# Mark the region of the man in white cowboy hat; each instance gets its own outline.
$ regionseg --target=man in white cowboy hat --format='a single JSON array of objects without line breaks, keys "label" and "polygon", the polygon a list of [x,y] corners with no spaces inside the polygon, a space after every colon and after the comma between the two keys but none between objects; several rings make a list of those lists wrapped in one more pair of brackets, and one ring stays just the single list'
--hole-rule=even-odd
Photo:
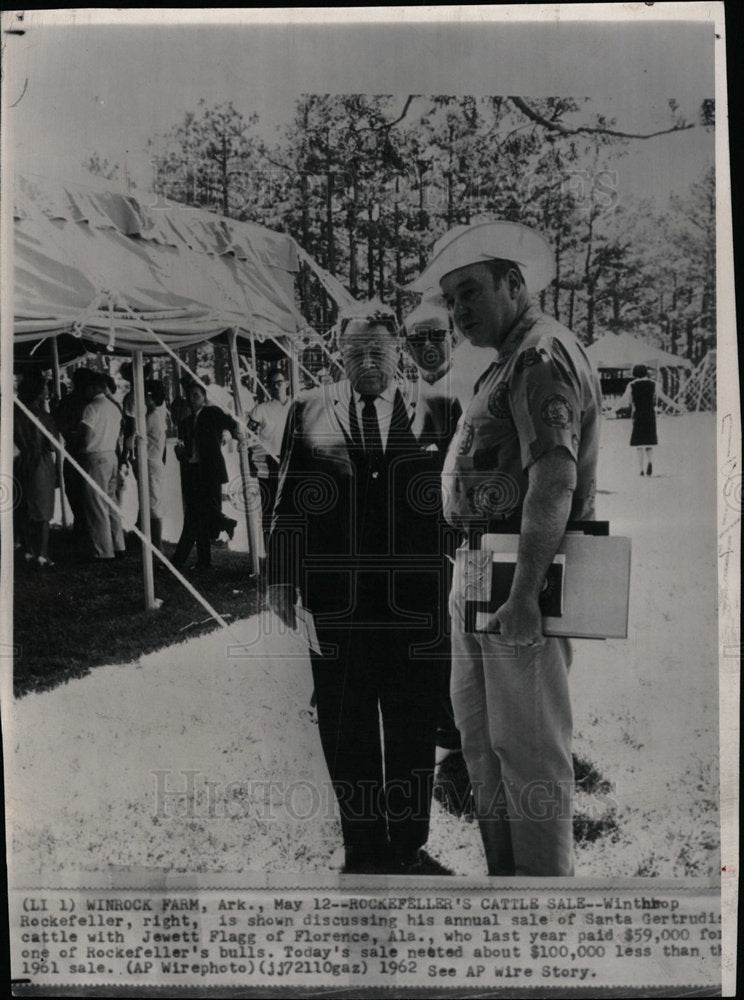
[{"label": "man in white cowboy hat", "polygon": [[570,519],[593,519],[601,398],[598,379],[577,339],[566,327],[542,313],[531,298],[553,280],[553,253],[542,235],[524,226],[507,221],[456,227],[436,244],[431,262],[414,286],[421,292],[438,286],[459,331],[475,346],[497,349],[497,360],[480,376],[442,471],[444,512],[449,523],[466,534],[473,527],[521,533],[517,563],[509,596],[490,618],[488,633],[465,632],[464,582],[456,579],[452,595],[452,699],[472,784],[489,875],[555,876],[573,875],[571,713],[568,680],[571,650],[567,639],[543,636],[538,596]]}]

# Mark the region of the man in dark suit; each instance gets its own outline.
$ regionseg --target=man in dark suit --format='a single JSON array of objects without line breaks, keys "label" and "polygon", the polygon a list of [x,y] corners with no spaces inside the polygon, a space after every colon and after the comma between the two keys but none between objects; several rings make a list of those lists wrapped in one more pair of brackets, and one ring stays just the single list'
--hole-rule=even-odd
[{"label": "man in dark suit", "polygon": [[439,634],[439,593],[443,587],[440,548],[439,452],[446,448],[453,429],[442,427],[415,387],[400,390],[394,381],[399,355],[395,316],[388,310],[368,304],[342,320],[339,343],[348,379],[303,393],[292,405],[285,435],[278,493],[269,547],[269,601],[285,622],[292,622],[296,589],[313,615],[323,656],[312,655],[320,737],[340,811],[347,873],[447,873],[421,849],[428,838],[437,715],[437,671],[426,651]]},{"label": "man in dark suit", "polygon": [[176,446],[176,453],[181,465],[182,489],[184,512],[183,529],[171,562],[177,567],[183,567],[194,545],[198,548],[195,568],[203,570],[211,567],[210,543],[223,529],[232,537],[237,521],[222,515],[221,489],[228,477],[222,449],[222,435],[225,430],[237,439],[242,432],[235,420],[218,407],[206,405],[206,393],[200,384],[194,383],[187,388],[187,397],[192,413],[179,423],[179,440]]}]

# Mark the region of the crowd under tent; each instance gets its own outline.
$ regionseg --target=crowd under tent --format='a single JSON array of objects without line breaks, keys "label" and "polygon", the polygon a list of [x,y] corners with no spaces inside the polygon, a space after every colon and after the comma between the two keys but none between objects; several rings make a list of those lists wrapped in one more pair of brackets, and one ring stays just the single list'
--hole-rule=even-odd
[{"label": "crowd under tent", "polygon": [[[302,261],[307,264],[335,302],[342,307],[353,299],[339,281],[322,269],[290,236],[146,194],[117,191],[92,176],[86,185],[19,174],[15,179],[14,238],[14,368],[20,373],[28,364],[54,370],[58,385],[59,367],[92,350],[132,357],[137,434],[144,438],[144,357],[166,356],[187,370],[179,352],[207,341],[227,343],[233,386],[241,385],[241,372],[246,370],[255,377],[257,353],[290,359],[295,385],[298,377],[300,348],[311,342],[326,347],[303,318],[295,299],[295,279]],[[263,551],[260,510],[248,498],[257,494],[243,447],[241,461],[253,569],[257,572]],[[145,464],[137,478],[142,516],[146,608],[155,608],[149,528],[149,499]],[[244,418],[239,392],[234,395],[236,418]]]}]

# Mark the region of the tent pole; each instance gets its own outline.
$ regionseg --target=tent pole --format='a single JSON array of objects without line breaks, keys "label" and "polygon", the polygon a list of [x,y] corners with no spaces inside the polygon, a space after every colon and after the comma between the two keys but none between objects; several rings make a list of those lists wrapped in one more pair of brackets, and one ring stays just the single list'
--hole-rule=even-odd
[{"label": "tent pole", "polygon": [[141,351],[135,350],[133,354],[133,371],[136,433],[136,452],[140,523],[140,530],[148,542],[142,542],[143,569],[145,598],[145,610],[150,611],[156,610],[158,606],[155,599],[152,553],[149,544],[151,540],[150,523],[150,505],[147,451],[146,418],[143,360]]},{"label": "tent pole", "polygon": [[300,347],[298,342],[293,341],[292,346],[292,351],[290,359],[291,382],[292,398],[296,398],[301,388],[299,353]]},{"label": "tent pole", "polygon": [[[260,488],[256,479],[250,474],[249,449],[247,441],[243,435],[238,444],[244,505],[252,568],[253,574],[260,576],[265,556],[262,521],[262,509]],[[240,368],[237,347],[237,331],[231,328],[228,332],[229,355],[235,411],[239,421],[244,424],[245,420],[240,393]]]},{"label": "tent pole", "polygon": [[[58,349],[58,346],[56,337],[51,337],[51,350],[54,394],[58,404],[61,400],[61,380]],[[61,452],[58,451],[56,457],[57,473],[60,491],[60,500],[61,516],[63,528],[68,528],[68,521],[65,502],[64,464]]]},{"label": "tent pole", "polygon": [[251,359],[253,371],[252,382],[252,393],[255,400],[257,397],[257,390],[258,386],[257,379],[257,364],[255,342],[255,335],[251,334],[250,338],[251,354]]}]

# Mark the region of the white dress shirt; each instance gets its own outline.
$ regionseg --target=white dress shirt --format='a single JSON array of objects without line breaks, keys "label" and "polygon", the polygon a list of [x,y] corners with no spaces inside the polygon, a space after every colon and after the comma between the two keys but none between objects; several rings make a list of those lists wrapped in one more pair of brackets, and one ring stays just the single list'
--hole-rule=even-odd
[{"label": "white dress shirt", "polygon": [[[394,408],[395,397],[397,389],[392,381],[385,390],[374,401],[383,448],[386,449]],[[364,403],[360,393],[352,389],[360,431],[363,438],[363,419],[362,414]]]}]

